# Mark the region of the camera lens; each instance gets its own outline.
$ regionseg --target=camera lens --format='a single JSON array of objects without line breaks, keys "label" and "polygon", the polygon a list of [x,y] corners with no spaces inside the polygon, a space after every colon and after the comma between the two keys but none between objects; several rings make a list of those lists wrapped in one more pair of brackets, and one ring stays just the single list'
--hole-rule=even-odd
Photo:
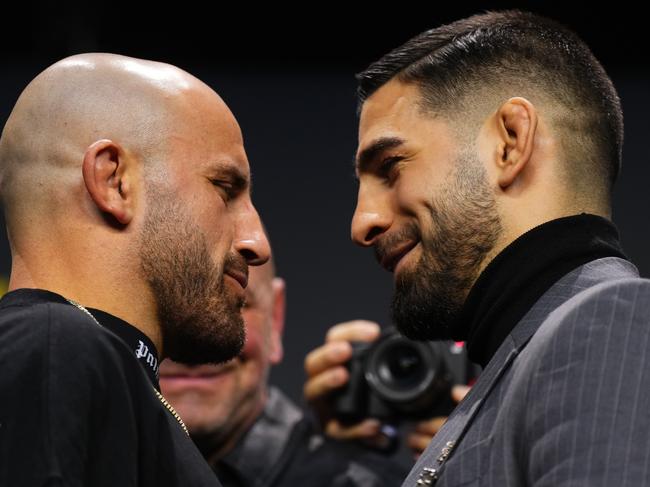
[{"label": "camera lens", "polygon": [[399,343],[390,348],[389,352],[382,359],[378,361],[378,375],[381,381],[388,386],[396,390],[410,390],[422,382],[426,377],[425,365],[422,357],[417,348],[407,343]]},{"label": "camera lens", "polygon": [[420,419],[433,417],[437,415],[447,415],[455,407],[450,394],[452,380],[449,365],[445,355],[446,345],[442,343],[412,341],[389,329],[383,333],[375,343],[353,343],[353,356],[347,364],[349,372],[349,383],[334,398],[334,409],[336,417],[343,422],[352,424],[364,418],[372,417],[396,424],[403,419]]},{"label": "camera lens", "polygon": [[442,365],[440,357],[433,353],[429,344],[409,340],[399,335],[395,334],[387,336],[373,348],[367,360],[365,376],[368,383],[381,397],[393,403],[408,402],[419,398],[425,391],[429,390],[436,379]]}]

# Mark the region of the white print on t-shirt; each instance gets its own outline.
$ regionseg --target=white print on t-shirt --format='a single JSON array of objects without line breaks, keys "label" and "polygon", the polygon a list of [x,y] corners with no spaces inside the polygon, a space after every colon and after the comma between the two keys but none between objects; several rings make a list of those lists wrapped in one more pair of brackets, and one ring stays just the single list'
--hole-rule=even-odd
[{"label": "white print on t-shirt", "polygon": [[151,353],[148,348],[140,339],[139,342],[139,346],[135,352],[137,359],[144,357],[146,362],[153,370],[157,378],[158,376],[158,361],[154,354]]}]

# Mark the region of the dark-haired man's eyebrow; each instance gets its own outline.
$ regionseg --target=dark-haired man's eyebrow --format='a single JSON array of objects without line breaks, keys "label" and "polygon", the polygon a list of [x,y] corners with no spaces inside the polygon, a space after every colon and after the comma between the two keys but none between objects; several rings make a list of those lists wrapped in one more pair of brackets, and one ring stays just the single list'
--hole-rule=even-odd
[{"label": "dark-haired man's eyebrow", "polygon": [[402,145],[407,141],[399,137],[381,137],[371,142],[370,144],[360,151],[354,163],[355,175],[366,172],[373,162],[385,151],[389,149],[393,149]]}]

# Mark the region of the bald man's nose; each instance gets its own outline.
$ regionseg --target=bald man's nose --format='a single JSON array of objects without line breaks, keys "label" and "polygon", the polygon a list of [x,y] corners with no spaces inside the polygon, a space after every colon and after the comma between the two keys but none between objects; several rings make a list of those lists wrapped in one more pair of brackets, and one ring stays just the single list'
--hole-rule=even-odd
[{"label": "bald man's nose", "polygon": [[381,235],[389,229],[392,223],[392,213],[386,202],[360,187],[356,208],[352,219],[351,230],[351,236],[353,241],[359,245],[367,247],[373,245],[377,237]]},{"label": "bald man's nose", "polygon": [[254,206],[250,204],[239,220],[234,246],[236,251],[244,257],[249,265],[254,266],[261,265],[268,261],[270,257],[270,245],[263,227],[258,213]]}]

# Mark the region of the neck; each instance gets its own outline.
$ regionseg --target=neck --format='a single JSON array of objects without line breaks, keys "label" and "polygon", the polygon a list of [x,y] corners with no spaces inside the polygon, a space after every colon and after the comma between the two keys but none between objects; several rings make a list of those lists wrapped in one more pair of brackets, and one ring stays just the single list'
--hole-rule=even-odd
[{"label": "neck", "polygon": [[[49,253],[38,256],[12,249],[12,267],[9,285],[9,291],[24,288],[44,289],[56,293],[73,300],[86,307],[99,309],[122,319],[138,329],[152,341],[158,350],[162,353],[162,338],[154,298],[151,291],[143,281],[133,274],[133,264],[124,262],[110,268],[95,264],[92,259],[77,258],[73,259],[62,259]],[[66,255],[81,255],[68,251]],[[125,270],[132,274],[128,276]]]},{"label": "neck", "polygon": [[607,220],[595,215],[582,214],[550,221],[525,233],[503,250],[484,270],[470,291],[456,322],[454,339],[467,341],[470,359],[485,366],[508,335],[542,295],[556,282],[572,270],[593,260],[608,257],[626,258],[619,244],[616,227]]}]

